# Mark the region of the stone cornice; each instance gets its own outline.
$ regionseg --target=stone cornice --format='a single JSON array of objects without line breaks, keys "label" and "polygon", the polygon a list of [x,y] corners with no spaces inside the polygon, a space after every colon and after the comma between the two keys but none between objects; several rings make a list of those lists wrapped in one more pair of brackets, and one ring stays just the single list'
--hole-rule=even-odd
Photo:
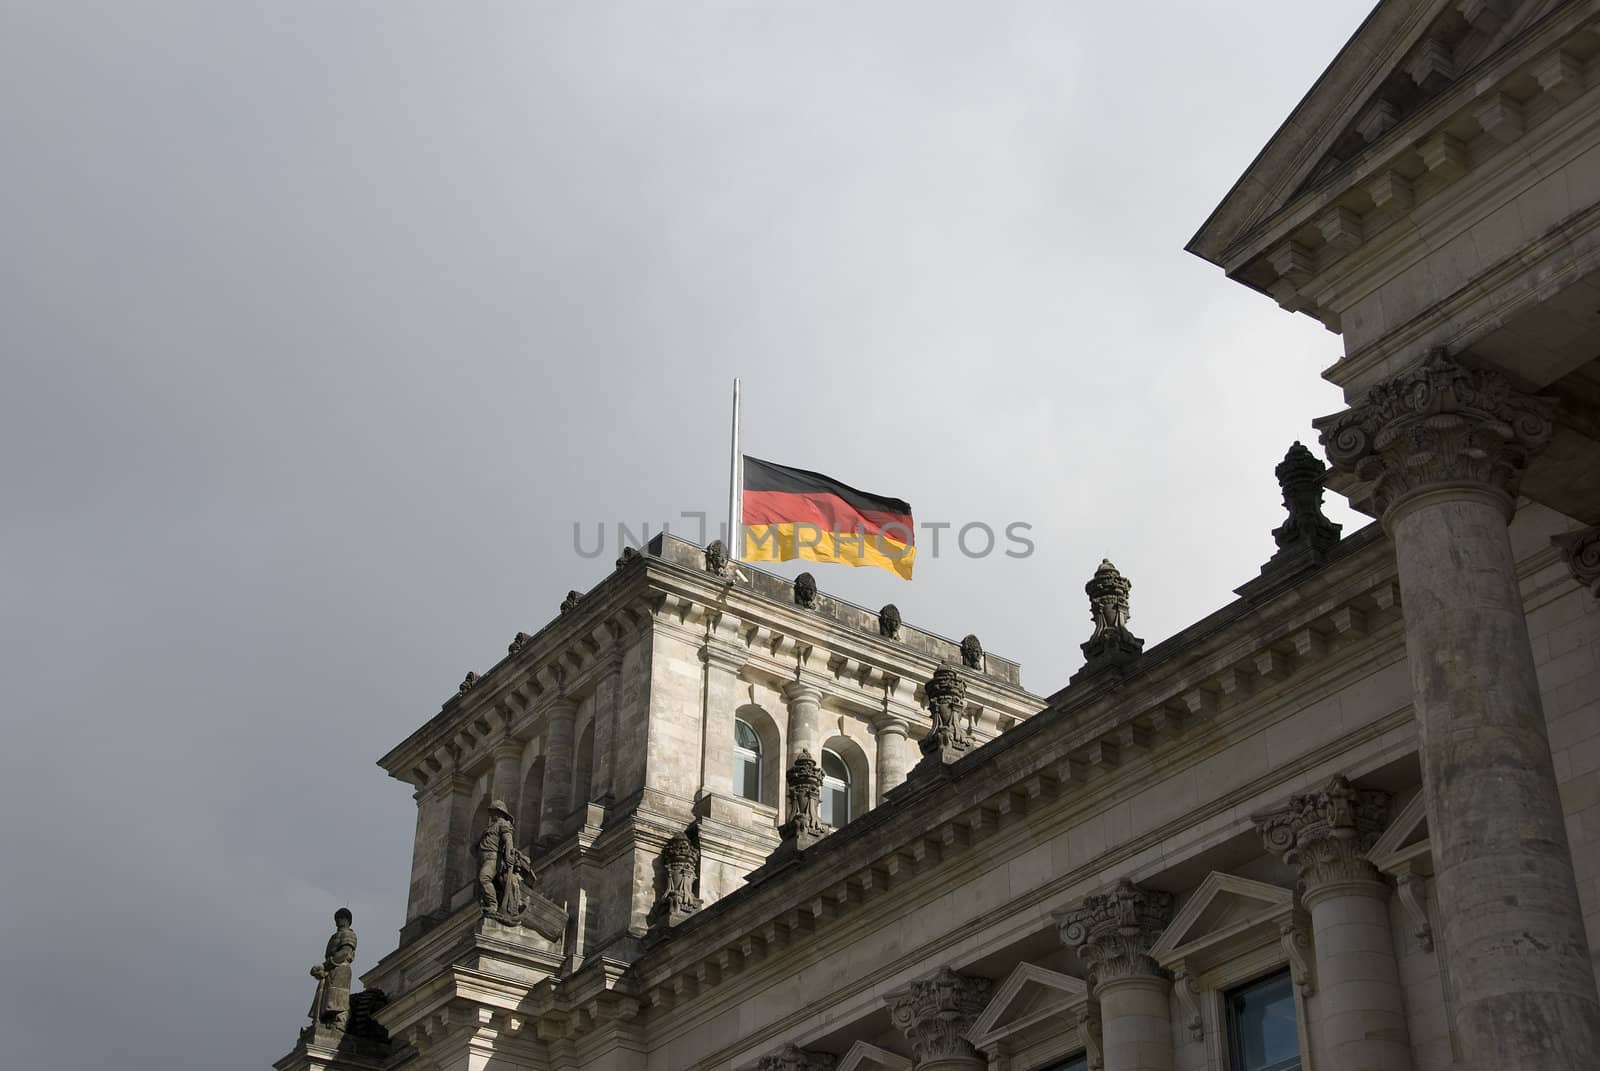
[{"label": "stone cornice", "polygon": [[[1016,822],[1036,806],[1086,791],[1102,796],[1165,752],[1176,753],[1187,718],[1156,729],[1150,717],[1185,695],[1202,692],[1201,722],[1220,721],[1272,706],[1297,673],[1312,669],[1324,675],[1339,661],[1369,657],[1396,644],[1399,626],[1389,547],[1370,530],[1347,541],[1348,550],[1289,594],[1255,606],[1244,600],[1155,659],[1114,695],[1088,695],[1068,718],[1042,714],[946,768],[951,774],[902,799],[883,804],[808,849],[804,863],[788,871],[783,881],[755,883],[703,909],[667,942],[644,956],[630,974],[631,988],[658,1006],[701,992],[696,986],[683,991],[675,980],[704,957],[727,961],[717,979],[751,965],[824,927],[927,867],[949,863],[998,828]],[[1273,673],[1257,690],[1235,664],[1243,657]],[[1256,662],[1250,651],[1275,650],[1284,643],[1296,658]],[[1232,692],[1210,691],[1220,674],[1235,680]],[[1118,758],[1114,747],[1125,735],[1131,744]],[[982,779],[963,776],[983,768]]]}]

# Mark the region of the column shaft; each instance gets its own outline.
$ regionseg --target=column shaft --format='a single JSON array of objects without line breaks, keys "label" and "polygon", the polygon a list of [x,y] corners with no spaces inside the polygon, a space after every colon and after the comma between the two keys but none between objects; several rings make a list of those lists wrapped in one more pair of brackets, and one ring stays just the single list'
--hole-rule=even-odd
[{"label": "column shaft", "polygon": [[1600,1045],[1600,1008],[1508,532],[1505,496],[1461,490],[1423,495],[1397,508],[1387,520],[1397,555],[1415,704],[1421,727],[1430,834],[1456,1018],[1469,1065],[1499,1071],[1565,1071],[1593,1067]]},{"label": "column shaft", "polygon": [[876,763],[878,798],[880,802],[887,793],[905,781],[908,767],[906,748],[908,726],[898,719],[884,718],[876,725]]},{"label": "column shaft", "polygon": [[491,793],[492,798],[502,801],[513,816],[519,813],[518,802],[520,791],[521,758],[524,742],[509,737],[496,746],[493,753],[494,762]]},{"label": "column shaft", "polygon": [[544,799],[541,814],[541,841],[548,841],[562,837],[573,806],[574,772],[574,731],[577,706],[573,700],[563,697],[552,702],[546,714]]},{"label": "column shaft", "polygon": [[787,704],[788,716],[786,758],[785,767],[791,766],[802,750],[808,751],[813,760],[820,761],[819,712],[821,693],[815,686],[795,680],[784,687],[783,694]]},{"label": "column shaft", "polygon": [[591,794],[594,799],[608,804],[614,801],[614,776],[616,744],[618,733],[618,709],[620,705],[622,657],[621,653],[613,653],[606,674],[597,688],[595,701],[592,780]]},{"label": "column shaft", "polygon": [[1373,875],[1371,880],[1340,882],[1306,893],[1305,902],[1311,916],[1316,968],[1316,1000],[1308,1006],[1313,1021],[1308,1025],[1319,1058],[1327,1059],[1333,1068],[1358,1068],[1364,1071],[1408,1071],[1412,1067],[1403,989],[1399,979],[1388,906],[1388,889]]},{"label": "column shaft", "polygon": [[1100,1002],[1104,1071],[1172,1071],[1175,1063],[1169,997],[1170,982],[1159,976],[1135,975],[1099,983],[1095,991]]}]

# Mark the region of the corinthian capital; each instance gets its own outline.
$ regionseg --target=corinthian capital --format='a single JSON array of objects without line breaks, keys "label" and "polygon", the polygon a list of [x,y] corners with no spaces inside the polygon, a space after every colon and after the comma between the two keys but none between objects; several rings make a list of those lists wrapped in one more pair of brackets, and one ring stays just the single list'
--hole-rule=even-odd
[{"label": "corinthian capital", "polygon": [[1553,433],[1554,399],[1522,395],[1500,373],[1467,368],[1452,360],[1443,349],[1435,349],[1422,364],[1372,388],[1355,407],[1314,421],[1332,466],[1373,484],[1374,501],[1381,514],[1414,494],[1445,486],[1479,486],[1513,499],[1529,458],[1548,443]]},{"label": "corinthian capital", "polygon": [[1112,892],[1087,896],[1080,908],[1056,915],[1061,941],[1076,951],[1090,969],[1092,985],[1098,987],[1107,982],[1136,977],[1166,978],[1166,974],[1147,953],[1170,921],[1173,897],[1168,893],[1142,888],[1123,878]]},{"label": "corinthian capital", "polygon": [[788,1044],[778,1051],[762,1057],[757,1064],[757,1071],[833,1071],[837,1063],[837,1058],[831,1055],[802,1049],[792,1044]]},{"label": "corinthian capital", "polygon": [[931,1061],[959,1058],[982,1060],[965,1036],[988,1003],[991,987],[990,980],[957,974],[948,968],[942,968],[932,975],[915,981],[885,997],[893,1023],[909,1039],[918,1066]]},{"label": "corinthian capital", "polygon": [[1390,796],[1385,792],[1354,789],[1344,776],[1335,776],[1323,790],[1292,796],[1283,808],[1253,817],[1268,851],[1281,855],[1286,863],[1297,865],[1309,899],[1330,883],[1379,881],[1377,871],[1365,855],[1384,828]]}]

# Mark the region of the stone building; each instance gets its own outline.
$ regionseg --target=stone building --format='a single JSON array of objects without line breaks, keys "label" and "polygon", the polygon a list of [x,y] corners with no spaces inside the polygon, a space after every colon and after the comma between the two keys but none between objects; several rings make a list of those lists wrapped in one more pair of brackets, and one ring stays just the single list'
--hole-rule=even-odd
[{"label": "stone building", "polygon": [[[1328,371],[1350,408],[1309,422],[1333,469],[1297,443],[1275,468],[1287,509],[1273,556],[1229,604],[1148,650],[1130,630],[1129,583],[1107,562],[1089,578],[1083,666],[1051,667],[1066,685],[1043,701],[1021,690],[1017,667],[970,640],[959,645],[680,542],[662,539],[600,581],[458,694],[380,763],[416,790],[417,826],[406,926],[341,1016],[316,1019],[277,1068],[521,1069],[1075,1071],[1577,1071],[1600,1063],[1600,535],[1600,3],[1527,0],[1382,0],[1190,243],[1189,250],[1344,338],[1344,357]],[[498,799],[512,816],[540,897],[523,915],[484,912],[472,848]],[[1321,515],[1324,485],[1375,519],[1346,536]]]}]

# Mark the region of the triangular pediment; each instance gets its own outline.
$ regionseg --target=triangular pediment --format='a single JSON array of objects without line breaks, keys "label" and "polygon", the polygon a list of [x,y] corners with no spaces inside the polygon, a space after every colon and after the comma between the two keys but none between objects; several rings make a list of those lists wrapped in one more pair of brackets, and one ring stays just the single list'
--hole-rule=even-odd
[{"label": "triangular pediment", "polygon": [[1185,903],[1150,951],[1150,956],[1163,966],[1199,956],[1220,946],[1232,944],[1258,930],[1272,926],[1294,912],[1293,890],[1214,870],[1201,884]]},{"label": "triangular pediment", "polygon": [[1419,791],[1396,815],[1368,853],[1368,857],[1379,870],[1389,872],[1431,859],[1431,848],[1428,823],[1423,793]]},{"label": "triangular pediment", "polygon": [[1056,1020],[1070,1010],[1088,1002],[1088,986],[1083,980],[1024,961],[1011,973],[995,992],[990,1002],[967,1033],[968,1039],[981,1050],[998,1041],[1021,1032],[1042,1021]]},{"label": "triangular pediment", "polygon": [[911,1060],[865,1041],[857,1041],[843,1056],[837,1066],[836,1071],[911,1071],[912,1065]]},{"label": "triangular pediment", "polygon": [[[1329,242],[1359,242],[1361,229],[1343,223],[1359,217],[1375,198],[1365,189],[1352,194],[1340,175],[1356,164],[1385,154],[1385,145],[1406,146],[1449,118],[1449,110],[1433,107],[1434,103],[1475,82],[1478,74],[1503,47],[1559,4],[1558,0],[1381,0],[1187,245],[1188,250],[1251,282],[1256,273],[1242,273],[1245,266],[1289,238],[1291,233],[1333,213]],[[1288,253],[1278,252],[1277,276],[1290,275],[1298,246],[1290,246]],[[1420,177],[1402,166],[1389,181],[1405,185]]]}]

